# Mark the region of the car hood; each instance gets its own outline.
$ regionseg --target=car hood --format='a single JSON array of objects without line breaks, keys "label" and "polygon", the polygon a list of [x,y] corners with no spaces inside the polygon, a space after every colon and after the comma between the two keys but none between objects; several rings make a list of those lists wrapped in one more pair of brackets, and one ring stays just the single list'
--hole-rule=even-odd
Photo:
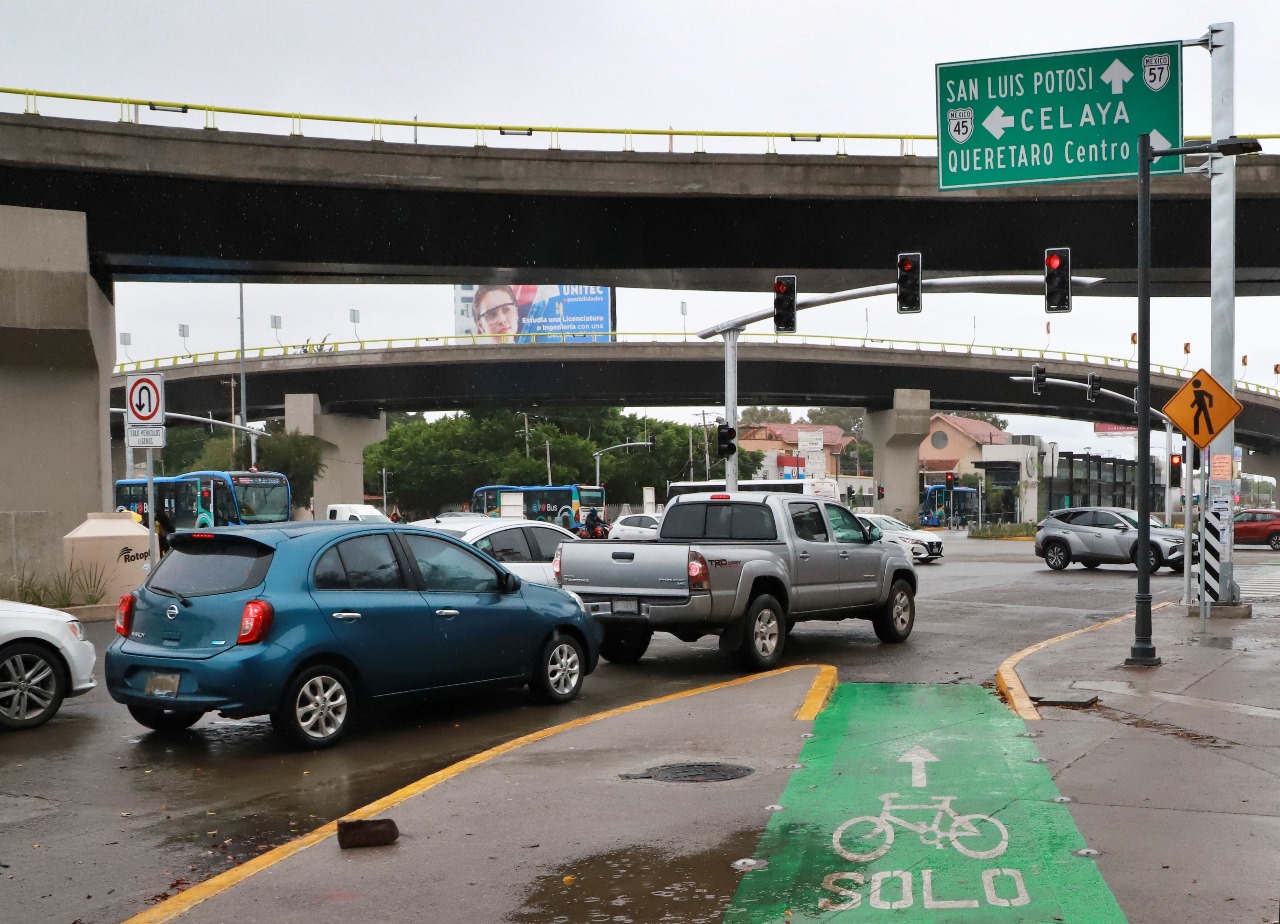
[{"label": "car hood", "polygon": [[928,544],[942,541],[937,534],[921,531],[911,530],[884,531],[885,537],[891,537]]},{"label": "car hood", "polygon": [[1184,539],[1184,532],[1180,529],[1168,527],[1150,527],[1150,534],[1152,537],[1181,540]]},{"label": "car hood", "polygon": [[59,610],[7,600],[0,600],[0,619],[12,618],[33,621],[47,620],[51,623],[64,623],[73,621],[74,617]]}]

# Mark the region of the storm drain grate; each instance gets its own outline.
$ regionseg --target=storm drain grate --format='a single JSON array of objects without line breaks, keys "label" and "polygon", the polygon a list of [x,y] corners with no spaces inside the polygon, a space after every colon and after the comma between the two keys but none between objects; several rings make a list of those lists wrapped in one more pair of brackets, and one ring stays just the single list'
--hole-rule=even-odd
[{"label": "storm drain grate", "polygon": [[620,779],[650,779],[667,782],[716,782],[732,780],[744,777],[754,772],[752,768],[741,765],[718,763],[682,763],[649,768],[642,773],[622,774]]}]

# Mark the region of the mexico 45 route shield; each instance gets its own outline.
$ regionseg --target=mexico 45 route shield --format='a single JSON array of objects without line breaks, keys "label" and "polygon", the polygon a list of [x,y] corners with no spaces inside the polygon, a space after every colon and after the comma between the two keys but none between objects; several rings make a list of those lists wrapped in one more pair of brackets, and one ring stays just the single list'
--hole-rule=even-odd
[{"label": "mexico 45 route shield", "polygon": [[1072,819],[1022,722],[988,691],[972,686],[841,684],[815,728],[754,856],[768,865],[746,871],[725,921],[732,924],[868,921],[990,924],[1036,921],[1088,924],[1122,924],[1126,920],[1089,855]]},{"label": "mexico 45 route shield", "polygon": [[[1155,150],[1182,145],[1181,43],[1173,42],[942,64],[936,65],[939,190],[1137,176],[1138,171],[1137,136],[1150,132]],[[1183,167],[1180,156],[1163,156],[1152,162],[1152,173],[1180,173]]]}]

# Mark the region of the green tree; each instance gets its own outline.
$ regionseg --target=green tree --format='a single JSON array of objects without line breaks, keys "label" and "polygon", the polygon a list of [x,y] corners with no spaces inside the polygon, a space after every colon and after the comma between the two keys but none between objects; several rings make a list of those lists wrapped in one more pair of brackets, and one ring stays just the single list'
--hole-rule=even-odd
[{"label": "green tree", "polygon": [[[301,434],[298,430],[286,431],[283,421],[268,421],[264,436],[257,439],[257,468],[266,471],[278,471],[289,479],[295,507],[308,507],[313,497],[315,481],[324,471],[327,465],[322,461],[323,441],[316,437]],[[250,448],[249,442],[246,438],[237,446],[237,456],[240,467],[249,468]]]},{"label": "green tree", "polygon": [[166,436],[167,445],[161,450],[158,462],[158,472],[167,475],[174,475],[197,469],[195,463],[200,457],[211,435],[206,427],[197,425],[169,426]]},{"label": "green tree", "polygon": [[749,406],[739,411],[739,427],[767,423],[792,423],[792,417],[789,408],[774,406]]},{"label": "green tree", "polygon": [[825,406],[821,407],[809,408],[806,416],[801,422],[822,425],[837,425],[846,433],[861,438],[865,423],[865,409],[858,407],[847,407]]},{"label": "green tree", "polygon": [[972,411],[968,412],[949,412],[955,416],[968,418],[988,423],[1000,430],[1006,430],[1008,426],[1008,420],[990,412]]},{"label": "green tree", "polygon": [[236,467],[233,460],[232,440],[230,435],[212,437],[205,441],[200,454],[192,464],[189,470],[200,470],[221,471],[232,470]]}]

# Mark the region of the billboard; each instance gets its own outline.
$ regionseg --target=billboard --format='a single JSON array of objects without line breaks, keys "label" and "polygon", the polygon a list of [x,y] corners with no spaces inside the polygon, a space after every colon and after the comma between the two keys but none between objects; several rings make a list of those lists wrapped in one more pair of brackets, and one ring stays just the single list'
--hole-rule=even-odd
[{"label": "billboard", "polygon": [[477,343],[526,343],[609,342],[615,329],[614,289],[606,286],[574,285],[471,284],[455,286],[455,334],[474,336]]}]

